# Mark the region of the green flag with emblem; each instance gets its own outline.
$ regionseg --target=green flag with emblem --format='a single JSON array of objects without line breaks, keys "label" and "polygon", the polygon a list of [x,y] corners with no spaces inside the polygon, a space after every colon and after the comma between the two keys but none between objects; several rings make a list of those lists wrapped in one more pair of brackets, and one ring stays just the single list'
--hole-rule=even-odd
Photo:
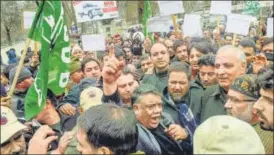
[{"label": "green flag with emblem", "polygon": [[246,1],[245,4],[245,6],[243,10],[243,14],[253,15],[254,16],[258,16],[259,11],[260,7],[260,5],[259,1]]},{"label": "green flag with emblem", "polygon": [[29,120],[34,117],[43,110],[45,106],[47,94],[48,89],[52,91],[55,95],[59,95],[63,93],[69,79],[70,50],[70,46],[69,41],[64,13],[61,1],[41,1],[37,9],[35,17],[33,21],[32,26],[28,34],[28,38],[39,42],[41,45],[40,53],[41,61],[38,72],[34,81],[32,85],[29,89],[26,96],[25,101],[25,119]]}]

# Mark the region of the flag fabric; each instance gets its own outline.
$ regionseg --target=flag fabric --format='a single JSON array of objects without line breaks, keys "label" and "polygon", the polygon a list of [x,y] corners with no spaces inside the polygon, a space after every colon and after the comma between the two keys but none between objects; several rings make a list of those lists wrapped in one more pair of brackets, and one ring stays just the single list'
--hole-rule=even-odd
[{"label": "flag fabric", "polygon": [[246,1],[245,4],[245,6],[243,10],[243,14],[253,15],[254,16],[258,16],[259,11],[260,7],[260,5],[259,1]]},{"label": "flag fabric", "polygon": [[37,7],[35,18],[33,21],[32,26],[28,34],[28,38],[32,40],[37,41],[41,44],[40,54],[41,60],[40,67],[34,82],[28,91],[25,100],[25,119],[29,120],[34,117],[43,110],[46,102],[47,95],[48,89],[52,91],[55,95],[59,95],[63,93],[68,82],[69,78],[70,52],[70,48],[69,41],[64,13],[61,1],[44,1],[44,0],[39,3],[38,9]]},{"label": "flag fabric", "polygon": [[147,22],[148,20],[151,16],[151,9],[150,2],[149,0],[145,0],[144,2],[144,6],[143,19],[143,31],[146,38],[148,36],[147,27]]}]

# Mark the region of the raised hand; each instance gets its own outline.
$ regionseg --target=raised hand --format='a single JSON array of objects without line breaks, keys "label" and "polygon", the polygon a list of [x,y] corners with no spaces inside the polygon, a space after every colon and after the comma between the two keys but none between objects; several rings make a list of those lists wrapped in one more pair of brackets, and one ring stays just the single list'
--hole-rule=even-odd
[{"label": "raised hand", "polygon": [[121,75],[122,68],[124,67],[123,64],[124,63],[119,62],[117,58],[115,57],[114,50],[114,46],[112,43],[109,48],[109,59],[105,65],[104,66],[102,71],[103,81],[106,84],[110,84],[116,82],[117,78]]}]

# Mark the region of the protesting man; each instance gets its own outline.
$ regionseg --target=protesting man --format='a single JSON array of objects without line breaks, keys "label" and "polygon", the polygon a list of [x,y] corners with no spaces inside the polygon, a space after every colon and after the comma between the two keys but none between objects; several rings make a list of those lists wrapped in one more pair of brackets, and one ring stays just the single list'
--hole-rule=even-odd
[{"label": "protesting man", "polygon": [[201,104],[201,100],[204,94],[205,89],[210,86],[217,84],[217,81],[215,73],[215,55],[211,54],[208,54],[201,56],[198,61],[199,71],[199,72],[195,80],[191,82],[190,89],[191,98],[190,101],[190,107],[196,119],[200,117]]},{"label": "protesting man", "polygon": [[219,115],[225,115],[226,113],[224,106],[225,103],[227,99],[227,94],[230,85],[235,78],[245,73],[246,69],[246,59],[244,53],[240,49],[227,45],[228,46],[221,47],[218,51],[216,56],[215,67],[215,73],[218,81],[218,85],[216,85],[209,87],[205,90],[204,95],[202,98],[201,115],[201,119],[200,117],[201,122],[205,121],[207,119],[212,116]]},{"label": "protesting man", "polygon": [[152,61],[149,55],[148,54],[144,54],[146,55],[141,56],[140,60],[142,73],[144,73],[145,74],[148,70],[152,70],[154,66],[153,65]]},{"label": "protesting man", "polygon": [[136,119],[133,112],[115,105],[111,104],[101,104],[93,107],[89,109],[80,116],[78,120],[78,130],[76,135],[78,143],[77,144],[77,150],[82,154],[128,154],[136,152],[136,147],[138,140],[138,132],[136,126]]},{"label": "protesting man", "polygon": [[174,62],[169,66],[168,73],[168,83],[166,88],[164,89],[163,94],[163,111],[171,115],[174,120],[176,124],[178,124],[187,131],[188,135],[189,135],[185,141],[185,150],[189,151],[191,151],[187,153],[191,153],[192,148],[191,143],[192,145],[192,137],[197,126],[196,122],[192,113],[190,109],[189,110],[190,100],[190,95],[189,91],[190,83],[190,67],[185,63],[178,62]]},{"label": "protesting man", "polygon": [[[133,109],[135,114],[138,121],[138,127],[141,134],[140,141],[139,141],[142,145],[145,150],[141,150],[147,153],[150,153],[146,151],[148,149],[154,154],[161,151],[162,154],[185,154],[184,143],[185,145],[185,140],[188,136],[187,131],[179,125],[174,123],[173,119],[167,114],[164,114],[162,106],[161,95],[159,91],[152,85],[148,84],[141,84],[138,88],[134,90],[132,97]],[[141,141],[145,139],[149,140],[151,141]],[[154,142],[156,138],[157,142]]]},{"label": "protesting man", "polygon": [[28,127],[20,123],[17,119],[15,115],[9,108],[2,106],[1,107],[1,154],[26,154],[26,144],[24,136],[24,130],[28,129],[26,128]]},{"label": "protesting man", "polygon": [[169,53],[170,59],[171,63],[175,57],[175,53],[173,49],[173,41],[168,39],[167,38],[164,42],[165,45]]},{"label": "protesting man", "polygon": [[179,61],[188,63],[189,61],[189,57],[187,49],[187,43],[180,40],[176,40],[173,45],[173,49],[175,53],[176,58],[174,59],[173,60],[173,61],[177,61],[177,60]]},{"label": "protesting man", "polygon": [[247,64],[247,74],[252,74],[253,70],[253,61],[256,54],[256,46],[254,41],[249,39],[247,39],[240,41],[239,46],[239,48],[245,53]]},{"label": "protesting man", "polygon": [[[28,90],[34,81],[32,74],[26,67],[22,67],[22,69],[20,73],[15,87],[15,91],[11,99],[11,108],[15,114],[17,118],[24,122],[25,120],[25,110],[24,105],[25,97],[26,95]],[[10,84],[12,84],[14,79],[15,74],[17,69],[17,67],[15,67],[11,69],[9,73],[9,78]]]},{"label": "protesting man", "polygon": [[124,65],[122,61],[121,63],[114,55],[113,46],[111,50],[110,48],[110,55],[109,60],[103,68],[102,74],[103,80],[103,89],[104,95],[102,99],[104,103],[105,101],[106,103],[110,102],[113,102],[119,105],[124,105],[128,107],[131,107],[131,97],[132,93],[136,86],[135,83],[134,74],[127,68],[122,69]]},{"label": "protesting man", "polygon": [[272,133],[274,129],[273,112],[273,95],[274,89],[273,78],[274,74],[273,70],[273,66],[268,66],[265,70],[264,69],[260,75],[259,73],[258,79],[258,83],[260,86],[260,96],[261,96],[257,102],[255,103],[254,108],[256,109],[257,113],[257,114],[260,118],[259,120],[261,124],[260,124],[262,129],[272,131]]},{"label": "protesting man", "polygon": [[257,114],[254,112],[253,107],[254,103],[259,99],[259,89],[256,84],[255,79],[256,81],[256,76],[254,75],[250,75],[246,74],[236,78],[232,83],[228,92],[228,100],[225,105],[228,115],[230,115],[246,122],[253,126],[257,132],[261,139],[264,145],[267,154],[273,154],[273,133],[262,130],[259,125],[259,120]]},{"label": "protesting man", "polygon": [[[84,79],[82,79],[79,84],[73,86],[66,96],[64,97],[62,101],[58,106],[57,108],[65,114],[68,115],[73,115],[77,112],[75,111],[79,104],[80,96],[80,85],[83,85],[80,83],[85,83]],[[91,83],[95,86],[96,86],[100,87],[99,78],[100,80],[101,74],[101,69],[100,64],[96,59],[92,58],[87,58],[81,62],[81,69],[84,75],[85,79],[94,79],[89,83]],[[95,78],[95,82],[94,80]]]},{"label": "protesting man", "polygon": [[152,62],[153,62],[154,68],[151,72],[144,75],[142,82],[144,84],[151,84],[155,86],[161,93],[166,86],[167,86],[167,73],[170,60],[169,54],[167,49],[164,44],[160,43],[155,43],[151,48],[150,54]]}]

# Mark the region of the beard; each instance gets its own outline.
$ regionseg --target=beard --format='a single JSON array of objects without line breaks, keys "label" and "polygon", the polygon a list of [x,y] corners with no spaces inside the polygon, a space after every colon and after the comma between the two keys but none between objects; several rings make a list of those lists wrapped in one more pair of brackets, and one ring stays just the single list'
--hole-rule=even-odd
[{"label": "beard", "polygon": [[177,103],[181,101],[182,101],[184,96],[180,94],[171,94],[171,96],[174,102]]}]

